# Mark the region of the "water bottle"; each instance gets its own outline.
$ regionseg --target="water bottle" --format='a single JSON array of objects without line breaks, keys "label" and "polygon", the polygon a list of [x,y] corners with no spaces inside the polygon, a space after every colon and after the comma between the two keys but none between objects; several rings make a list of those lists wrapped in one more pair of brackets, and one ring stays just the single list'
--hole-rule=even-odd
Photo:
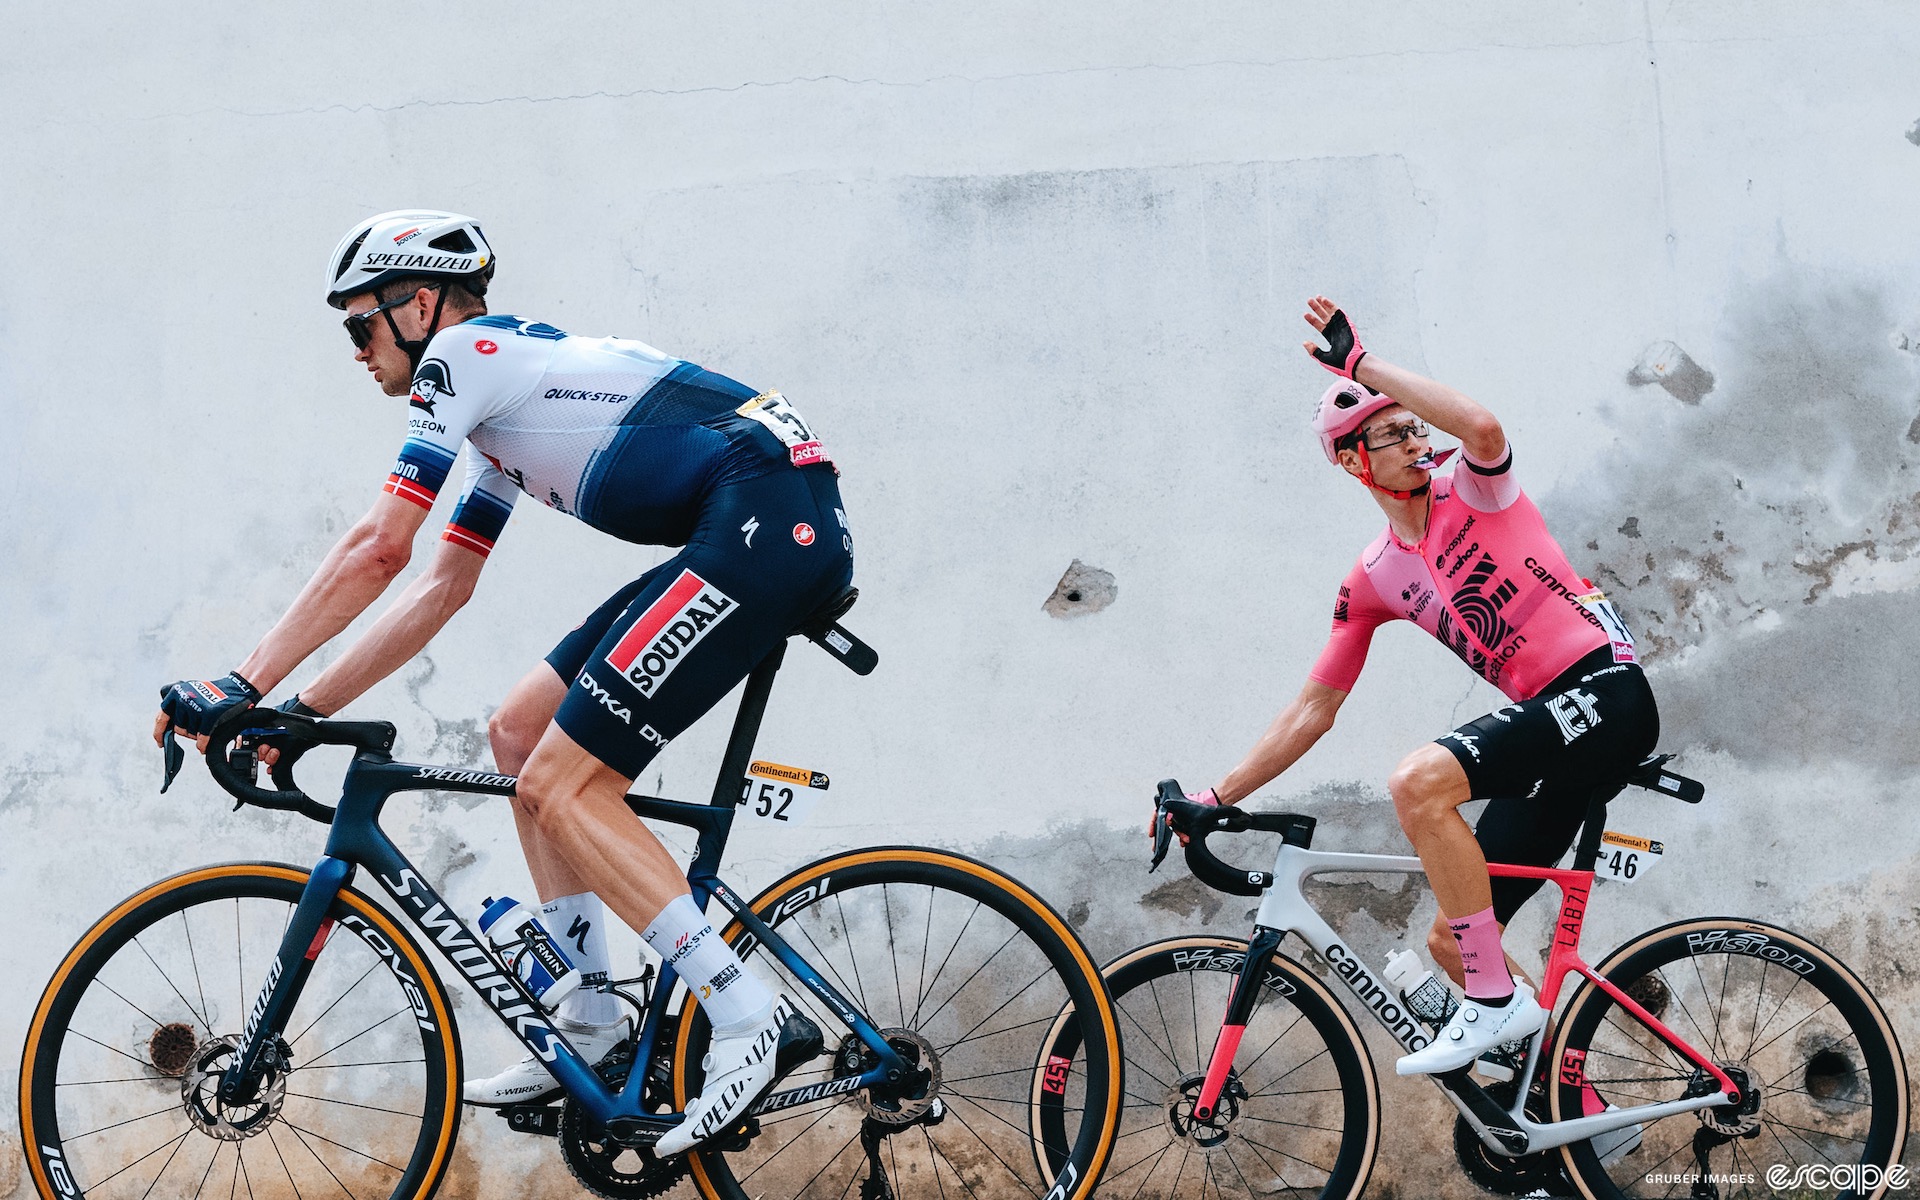
[{"label": "water bottle", "polygon": [[1389,954],[1383,974],[1388,983],[1398,988],[1407,1009],[1437,1030],[1446,1023],[1458,1008],[1458,1002],[1450,988],[1429,969],[1423,967],[1417,954],[1403,948]]},{"label": "water bottle", "polygon": [[496,948],[507,966],[525,985],[534,998],[550,1013],[581,985],[583,976],[551,938],[538,918],[528,907],[508,897],[487,898],[479,921],[480,930]]}]

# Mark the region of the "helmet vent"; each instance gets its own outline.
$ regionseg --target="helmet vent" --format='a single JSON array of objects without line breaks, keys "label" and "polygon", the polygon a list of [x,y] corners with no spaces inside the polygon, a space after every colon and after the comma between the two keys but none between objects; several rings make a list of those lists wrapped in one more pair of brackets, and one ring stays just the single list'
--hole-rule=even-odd
[{"label": "helmet vent", "polygon": [[456,229],[431,240],[428,244],[430,248],[451,254],[472,254],[477,248],[470,235],[463,229]]},{"label": "helmet vent", "polygon": [[372,230],[368,229],[352,240],[337,264],[334,274],[336,281],[347,272]]},{"label": "helmet vent", "polygon": [[1334,406],[1339,409],[1349,409],[1360,403],[1360,398],[1356,396],[1350,391],[1341,391],[1334,400]]}]

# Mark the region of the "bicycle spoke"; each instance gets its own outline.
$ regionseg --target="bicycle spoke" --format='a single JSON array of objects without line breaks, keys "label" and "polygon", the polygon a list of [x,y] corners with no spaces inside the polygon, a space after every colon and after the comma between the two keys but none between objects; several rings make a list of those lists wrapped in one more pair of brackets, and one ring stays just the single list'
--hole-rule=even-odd
[{"label": "bicycle spoke", "polygon": [[343,1041],[331,1047],[304,1065],[310,1067],[376,1029],[398,1017],[412,1015],[412,1007],[402,1007]]},{"label": "bicycle spoke", "polygon": [[[211,1037],[212,1030],[205,1018],[195,1011],[192,1004],[171,977],[146,948],[137,936],[133,940],[133,944],[153,967],[168,987],[187,1009],[189,1013],[200,1018],[202,1026]],[[141,1013],[157,1025],[163,1024],[143,1012]],[[108,986],[102,981],[102,986]],[[109,991],[114,990],[108,987]]]},{"label": "bicycle spoke", "polygon": [[290,1130],[301,1144],[340,1189],[342,1193],[352,1200],[358,1200],[354,1193],[350,1190],[328,1164],[324,1161],[307,1141],[303,1132],[296,1127],[289,1125]]},{"label": "bicycle spoke", "polygon": [[405,1168],[332,1139],[312,1129],[287,1121],[285,1123],[289,1129],[306,1136],[310,1136],[362,1158],[378,1163],[396,1172],[404,1173]]},{"label": "bicycle spoke", "polygon": [[[925,993],[918,999],[911,1027],[916,1028],[924,1027],[920,1015],[926,1001],[932,994],[947,966],[983,905],[977,899],[938,967],[933,977],[928,983]],[[935,890],[930,887],[930,893]],[[932,900],[930,895],[930,908]]]},{"label": "bicycle spoke", "polygon": [[141,1200],[147,1200],[178,1154],[180,1149],[184,1146],[192,1133],[191,1129],[185,1131],[173,1143],[174,1148],[169,1154],[166,1160],[142,1194]]},{"label": "bicycle spoke", "polygon": [[[978,1142],[1001,1166],[1012,1179],[1032,1195],[1038,1197],[1039,1193],[1020,1176],[1005,1160],[994,1147],[992,1143],[978,1133],[960,1112],[957,1106],[949,1106],[948,1113],[972,1134]],[[979,1111],[993,1115],[987,1110],[982,1107]],[[1022,1136],[1026,1136],[1025,1131],[1021,1130]]]},{"label": "bicycle spoke", "polygon": [[190,921],[188,915],[188,909],[182,908],[179,912],[194,976],[196,992],[200,1000],[200,1007],[197,1012],[203,1028],[212,1034],[204,986],[197,960],[197,954],[193,940]]},{"label": "bicycle spoke", "polygon": [[897,943],[891,910],[890,897],[887,884],[883,882],[882,889],[883,913],[886,919],[887,933],[887,943],[893,970],[898,1011],[904,1021],[906,1012],[901,984],[901,977],[897,951]]},{"label": "bicycle spoke", "polygon": [[[176,1150],[194,1131],[189,1128],[176,1136],[171,1137],[127,1163],[115,1171],[92,1184],[89,1190],[97,1191],[115,1178],[142,1162],[170,1146]],[[173,1155],[169,1154],[169,1162]]]},{"label": "bicycle spoke", "polygon": [[299,1098],[365,1110],[386,1113],[397,1116],[417,1118],[424,1114],[411,1112],[374,1105],[368,1105],[314,1094],[289,1091],[285,1094],[290,1098]]},{"label": "bicycle spoke", "polygon": [[276,1157],[287,1178],[289,1187],[294,1191],[295,1200],[303,1200],[297,1183],[274,1135],[274,1130],[270,1127],[266,1132],[268,1140],[275,1152]]},{"label": "bicycle spoke", "polygon": [[289,1046],[297,1045],[300,1040],[341,1003],[364,981],[383,965],[377,958],[358,979],[337,997],[305,1026],[300,1032],[288,1040]]},{"label": "bicycle spoke", "polygon": [[1021,935],[1017,927],[987,960],[978,966],[947,998],[939,1007],[926,1016],[918,1028],[926,1027],[971,984],[992,961],[1009,945]]},{"label": "bicycle spoke", "polygon": [[154,1117],[181,1111],[177,1101],[165,1107],[77,1134],[64,1135],[62,1140],[68,1143],[76,1142],[92,1136]]},{"label": "bicycle spoke", "polygon": [[854,939],[851,935],[850,928],[845,916],[843,895],[836,893],[834,897],[840,916],[841,929],[849,931],[846,941],[847,954],[854,977],[856,990],[862,1011],[871,1011],[871,1005],[865,995],[854,946]]}]

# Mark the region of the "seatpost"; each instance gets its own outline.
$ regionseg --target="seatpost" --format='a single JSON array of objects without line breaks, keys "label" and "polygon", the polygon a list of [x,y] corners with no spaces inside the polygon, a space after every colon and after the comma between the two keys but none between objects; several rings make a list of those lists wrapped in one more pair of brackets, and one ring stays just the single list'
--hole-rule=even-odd
[{"label": "seatpost", "polygon": [[1625,782],[1597,786],[1589,798],[1587,812],[1571,869],[1582,871],[1593,871],[1599,855],[1599,847],[1604,831],[1608,802],[1625,789]]},{"label": "seatpost", "polygon": [[755,667],[748,677],[710,802],[711,806],[732,808],[738,803],[741,782],[751,761],[753,748],[767,705],[773,680],[783,661],[786,645],[784,639]]}]

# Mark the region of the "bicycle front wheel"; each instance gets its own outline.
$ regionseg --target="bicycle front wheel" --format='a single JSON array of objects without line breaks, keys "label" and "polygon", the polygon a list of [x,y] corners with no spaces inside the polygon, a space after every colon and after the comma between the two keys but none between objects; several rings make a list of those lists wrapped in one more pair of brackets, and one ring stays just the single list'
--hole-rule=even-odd
[{"label": "bicycle front wheel", "polygon": [[[1105,1193],[1146,1200],[1170,1200],[1190,1196],[1356,1200],[1371,1174],[1379,1127],[1377,1084],[1361,1036],[1344,1010],[1313,975],[1289,958],[1275,954],[1211,1120],[1195,1121],[1193,1111],[1248,945],[1241,940],[1191,934],[1141,946],[1104,967],[1124,1036],[1126,1096],[1115,1155],[1104,1182]],[[1055,1032],[1056,1054],[1072,1045],[1078,1030],[1064,1015]]]},{"label": "bicycle front wheel", "polygon": [[249,863],[203,868],[154,884],[124,902],[87,932],[61,963],[31,1019],[21,1071],[21,1122],[34,1185],[44,1199],[224,1195],[293,1200],[318,1196],[407,1199],[431,1197],[450,1161],[459,1116],[460,1055],[448,997],[416,942],[367,896],[343,888],[308,953],[312,966],[262,1085],[241,1103],[219,1096],[220,1073],[235,1059],[309,872],[279,864]]},{"label": "bicycle front wheel", "polygon": [[[782,1082],[781,1089],[820,1086],[820,1099],[755,1118],[746,1131],[694,1156],[692,1175],[707,1200],[773,1195],[801,1200],[837,1200],[852,1193],[926,1199],[1026,1195],[1038,1200],[1086,1200],[1111,1150],[1120,1104],[1119,1037],[1101,974],[1065,921],[1015,880],[961,855],[903,847],[864,850],[820,860],[766,890],[751,906],[814,970],[853,1004],[917,1070],[899,1087],[847,1093],[840,1083],[878,1061],[850,1029],[735,921],[724,936],[823,1029],[826,1053]],[[699,1089],[708,1028],[697,1006],[688,1005],[677,1035],[676,1099],[681,1108]],[[1047,1033],[1062,1009],[1073,1012],[1087,1036],[1066,1061],[1046,1062]],[[1033,1119],[1035,1087],[1051,1088],[1064,1112],[1048,1145]]]},{"label": "bicycle front wheel", "polygon": [[[1610,955],[1597,970],[1672,1032],[1702,1052],[1741,1086],[1746,1102],[1675,1116],[1562,1148],[1568,1172],[1588,1200],[1691,1195],[1702,1180],[1726,1198],[1802,1195],[1879,1197],[1902,1150],[1909,1110],[1905,1066],[1892,1028],[1872,995],[1848,969],[1813,942],[1778,927],[1729,917],[1681,921],[1642,935]],[[1676,1100],[1705,1085],[1700,1073],[1627,1010],[1589,981],[1570,1003],[1549,1057],[1555,1118],[1570,1119],[1604,1109]]]}]

